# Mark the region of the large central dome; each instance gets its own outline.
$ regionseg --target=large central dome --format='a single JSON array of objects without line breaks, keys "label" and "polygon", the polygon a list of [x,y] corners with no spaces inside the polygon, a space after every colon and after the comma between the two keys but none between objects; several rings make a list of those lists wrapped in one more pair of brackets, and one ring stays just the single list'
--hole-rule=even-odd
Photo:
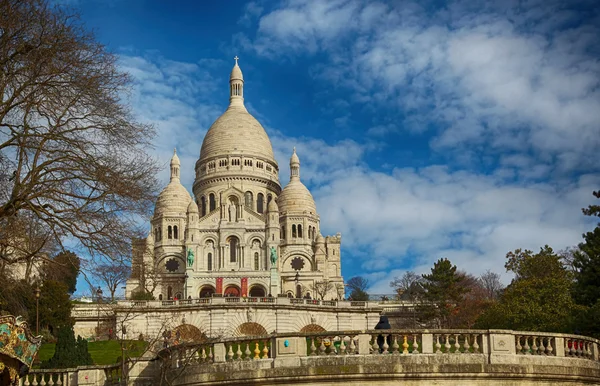
[{"label": "large central dome", "polygon": [[271,143],[264,129],[258,121],[242,106],[230,106],[212,125],[205,136],[202,145],[200,155],[200,162],[217,157],[236,154],[240,154],[246,157],[257,157],[274,162],[274,156]]},{"label": "large central dome", "polygon": [[203,141],[200,154],[200,163],[215,158],[232,155],[240,155],[244,157],[256,157],[276,164],[271,143],[263,127],[246,109],[243,103],[243,75],[236,61],[230,76],[230,104],[227,110],[212,124]]}]

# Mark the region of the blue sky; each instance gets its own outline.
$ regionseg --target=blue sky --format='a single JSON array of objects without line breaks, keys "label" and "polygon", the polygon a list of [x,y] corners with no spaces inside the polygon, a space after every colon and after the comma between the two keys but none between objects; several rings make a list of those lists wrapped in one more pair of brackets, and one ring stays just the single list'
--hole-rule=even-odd
[{"label": "blue sky", "polygon": [[141,0],[71,1],[67,4],[80,10],[84,22],[109,49],[120,56],[120,67],[131,74],[136,85],[128,99],[138,119],[155,124],[159,132],[152,152],[166,165],[160,179],[167,184],[167,163],[175,146],[182,161],[182,181],[191,192],[193,170],[205,132],[228,105],[228,76],[237,54],[244,74],[246,106],[268,131],[281,170],[282,186],[288,182],[291,148],[296,147],[302,163],[302,179],[315,196],[323,234],[342,233],[343,274],[347,279],[358,274],[369,279],[373,293],[390,292],[389,281],[409,269],[425,273],[439,257],[447,257],[461,269],[477,275],[488,269],[504,274],[504,254],[516,248],[538,249],[546,243],[559,250],[579,243],[583,232],[595,226],[593,220],[582,216],[580,208],[593,202],[591,191],[600,189],[600,7],[593,1],[306,1],[147,1]]}]

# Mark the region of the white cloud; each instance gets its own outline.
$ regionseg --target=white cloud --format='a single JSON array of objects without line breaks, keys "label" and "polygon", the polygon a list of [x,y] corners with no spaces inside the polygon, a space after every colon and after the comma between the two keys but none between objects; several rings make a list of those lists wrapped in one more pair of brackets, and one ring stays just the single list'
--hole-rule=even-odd
[{"label": "white cloud", "polygon": [[[355,104],[372,104],[383,115],[383,108],[400,107],[403,112],[418,115],[407,119],[398,127],[418,132],[426,130],[429,123],[436,123],[440,130],[430,144],[433,149],[445,154],[466,151],[485,151],[488,155],[499,154],[507,150],[523,152],[529,157],[549,156],[554,171],[598,170],[597,148],[600,144],[600,63],[597,58],[599,27],[592,22],[576,25],[581,15],[558,2],[532,2],[516,5],[505,2],[479,2],[476,7],[468,2],[450,1],[444,8],[432,13],[415,3],[402,2],[394,5],[360,1],[298,1],[284,2],[282,6],[262,16],[251,46],[257,53],[275,58],[286,58],[292,55],[326,54],[329,62],[318,65],[312,72],[318,78],[349,89]],[[544,176],[548,172],[540,169],[532,174]]]}]

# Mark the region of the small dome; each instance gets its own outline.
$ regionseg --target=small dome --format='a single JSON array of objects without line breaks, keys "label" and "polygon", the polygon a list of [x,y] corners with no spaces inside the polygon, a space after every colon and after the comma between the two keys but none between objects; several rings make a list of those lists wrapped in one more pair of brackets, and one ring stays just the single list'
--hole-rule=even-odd
[{"label": "small dome", "polygon": [[159,195],[156,203],[154,215],[155,217],[160,215],[169,214],[185,215],[187,211],[189,204],[192,199],[186,188],[177,180],[172,180]]},{"label": "small dome", "polygon": [[235,80],[242,80],[243,82],[243,75],[241,69],[237,63],[237,59],[236,62],[236,63],[233,68],[230,75],[230,81]]},{"label": "small dome", "polygon": [[294,146],[293,151],[293,153],[290,159],[290,165],[300,165],[300,161],[299,158],[296,153],[296,149]]},{"label": "small dome", "polygon": [[180,161],[177,155],[176,150],[175,148],[174,150],[173,157],[171,158],[170,165],[173,166],[180,166]]},{"label": "small dome", "polygon": [[283,190],[277,200],[280,212],[299,213],[306,211],[315,215],[317,214],[316,206],[313,198],[310,192],[302,182],[298,179],[292,179]]},{"label": "small dome", "polygon": [[279,210],[275,199],[271,199],[267,207],[267,211],[270,212],[278,212]]},{"label": "small dome", "polygon": [[195,214],[199,213],[199,210],[197,205],[195,201],[192,199],[189,204],[187,210],[188,213],[191,214]]},{"label": "small dome", "polygon": [[325,239],[321,233],[319,233],[316,239],[316,242],[319,244],[323,244],[325,243]]}]

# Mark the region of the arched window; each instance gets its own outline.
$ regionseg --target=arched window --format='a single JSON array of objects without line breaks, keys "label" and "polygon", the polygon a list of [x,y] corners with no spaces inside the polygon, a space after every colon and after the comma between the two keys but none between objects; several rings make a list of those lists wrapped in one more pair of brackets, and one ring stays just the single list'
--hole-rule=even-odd
[{"label": "arched window", "polygon": [[292,226],[292,238],[296,238],[297,236],[296,230],[296,226],[294,223]]},{"label": "arched window", "polygon": [[308,238],[311,239],[312,239],[312,226],[309,226],[308,229]]},{"label": "arched window", "polygon": [[178,227],[175,225],[173,228],[174,237],[172,238],[177,239],[179,238],[178,235],[179,237],[178,232]]},{"label": "arched window", "polygon": [[302,225],[299,224],[298,227],[298,237],[301,238],[303,237],[302,229]]},{"label": "arched window", "polygon": [[238,242],[237,238],[233,237],[232,236],[229,240],[230,256],[230,262],[234,263],[237,259],[237,248]]},{"label": "arched window", "polygon": [[261,193],[260,192],[257,196],[257,212],[259,213],[263,213],[264,211],[263,207],[264,205],[264,195]]},{"label": "arched window", "polygon": [[154,236],[155,240],[159,240],[158,233],[158,228],[155,228],[154,231]]},{"label": "arched window", "polygon": [[168,226],[168,239],[172,239],[173,238],[172,235],[173,237],[172,232],[172,226]]},{"label": "arched window", "polygon": [[269,194],[267,196],[267,204],[270,203],[271,199],[272,201],[272,196],[273,195]]},{"label": "arched window", "polygon": [[254,257],[254,268],[257,272],[259,269],[259,253],[257,252],[255,252]]},{"label": "arched window", "polygon": [[281,229],[280,233],[280,237],[281,239],[285,239],[286,238],[285,231],[285,226],[282,226]]},{"label": "arched window", "polygon": [[171,286],[168,286],[167,291],[167,298],[168,300],[172,300],[173,295],[172,293],[173,291]]},{"label": "arched window", "polygon": [[250,208],[253,209],[253,196],[252,192],[248,191],[245,194],[245,205]]},{"label": "arched window", "polygon": [[206,214],[206,198],[207,197],[203,196],[201,198],[201,216],[205,216]]},{"label": "arched window", "polygon": [[158,229],[158,239],[161,240],[162,240],[162,229],[160,226]]},{"label": "arched window", "polygon": [[209,196],[209,212],[211,212],[216,209],[216,202],[214,193],[211,193]]},{"label": "arched window", "polygon": [[163,300],[163,295],[161,294],[159,294],[158,300]]},{"label": "arched window", "polygon": [[212,253],[208,253],[207,260],[207,269],[208,271],[212,271]]}]

